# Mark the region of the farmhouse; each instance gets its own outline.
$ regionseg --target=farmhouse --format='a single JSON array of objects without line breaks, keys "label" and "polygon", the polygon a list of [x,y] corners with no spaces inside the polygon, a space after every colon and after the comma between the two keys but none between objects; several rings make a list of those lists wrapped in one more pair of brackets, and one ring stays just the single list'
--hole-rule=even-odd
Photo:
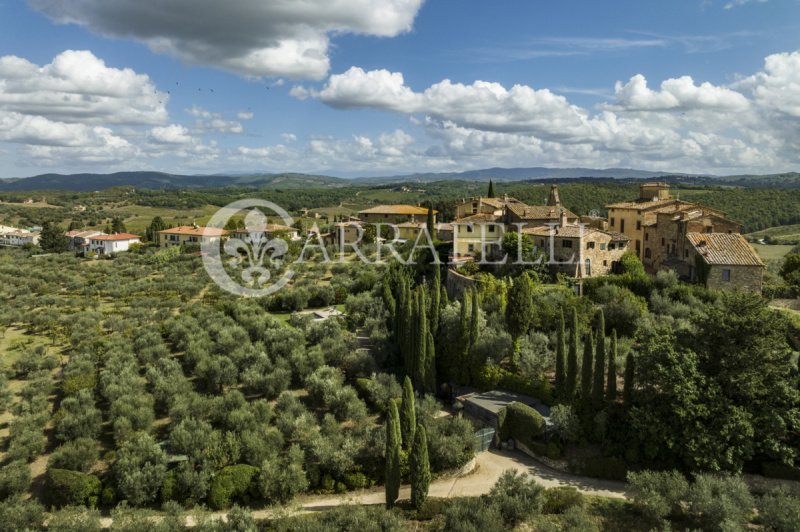
[{"label": "farmhouse", "polygon": [[140,236],[127,233],[115,233],[110,235],[105,234],[97,235],[90,237],[90,250],[101,255],[108,255],[116,253],[128,251],[131,245],[140,243]]},{"label": "farmhouse", "polygon": [[20,247],[27,244],[36,245],[39,243],[40,232],[36,231],[30,231],[8,227],[4,227],[2,232],[0,230],[0,245]]},{"label": "farmhouse", "polygon": [[253,235],[264,235],[269,239],[274,237],[287,238],[290,240],[295,241],[300,239],[299,231],[295,228],[280,224],[266,224],[244,229],[236,229],[231,232],[232,238],[244,239]]},{"label": "farmhouse", "polygon": [[[381,205],[365,210],[359,211],[359,218],[362,222],[369,223],[401,223],[407,221],[418,221],[425,222],[427,218],[428,209],[423,207],[408,205]],[[433,213],[435,223],[438,212],[434,210]]]},{"label": "farmhouse", "polygon": [[191,226],[181,226],[163,230],[158,232],[158,243],[159,247],[167,247],[188,244],[200,245],[204,243],[212,243],[230,235],[228,230],[210,227],[204,227],[196,225]]},{"label": "farmhouse", "polygon": [[107,234],[99,231],[77,229],[79,230],[66,231],[65,236],[68,242],[69,249],[73,251],[80,252],[87,251],[90,247],[91,238]]}]

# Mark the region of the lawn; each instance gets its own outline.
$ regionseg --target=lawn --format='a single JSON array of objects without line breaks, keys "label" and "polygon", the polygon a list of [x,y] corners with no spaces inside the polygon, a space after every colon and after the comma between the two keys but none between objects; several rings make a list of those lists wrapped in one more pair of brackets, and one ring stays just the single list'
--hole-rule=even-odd
[{"label": "lawn", "polygon": [[790,245],[775,245],[753,244],[754,249],[756,250],[761,258],[766,261],[773,260],[780,260],[788,254],[794,246]]}]

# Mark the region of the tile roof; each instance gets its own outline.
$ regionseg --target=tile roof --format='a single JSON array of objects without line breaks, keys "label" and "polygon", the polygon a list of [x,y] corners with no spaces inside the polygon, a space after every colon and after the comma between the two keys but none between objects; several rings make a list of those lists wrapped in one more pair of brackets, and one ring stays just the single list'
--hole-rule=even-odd
[{"label": "tile roof", "polygon": [[229,231],[223,229],[211,227],[195,226],[181,226],[173,228],[167,229],[158,232],[161,234],[190,235],[195,236],[225,236],[229,234]]},{"label": "tile roof", "polygon": [[[366,214],[379,214],[402,215],[426,215],[428,211],[427,208],[409,205],[382,205],[359,211],[359,215]],[[433,210],[434,215],[439,211]]]},{"label": "tile roof", "polygon": [[127,233],[114,233],[116,234],[106,235],[105,234],[93,236],[92,235],[91,240],[109,241],[113,241],[136,240],[140,239],[141,236]]},{"label": "tile roof", "polygon": [[559,219],[561,210],[563,210],[568,218],[574,219],[579,217],[569,210],[563,207],[542,205],[532,206],[522,204],[509,204],[507,208],[522,220]]},{"label": "tile roof", "polygon": [[661,200],[642,200],[623,202],[608,204],[604,207],[608,208],[623,209],[646,210],[654,209],[670,205],[677,201],[676,199],[665,199]]},{"label": "tile roof", "polygon": [[501,219],[501,215],[489,214],[476,214],[454,220],[453,223],[454,224],[481,223],[496,222]]},{"label": "tile roof", "polygon": [[98,235],[102,235],[106,234],[100,231],[88,230],[84,230],[79,229],[66,232],[65,235],[70,238],[90,238]]},{"label": "tile roof", "polygon": [[268,224],[264,225],[259,225],[252,227],[237,229],[231,232],[238,234],[254,232],[262,232],[267,233],[281,231],[291,232],[298,230],[291,227],[280,224]]},{"label": "tile roof", "polygon": [[[566,226],[557,226],[552,229],[554,231],[553,236],[568,238],[588,237],[592,234],[602,234],[611,236],[612,241],[630,241],[629,237],[617,232],[606,231],[584,225],[583,228],[575,224],[570,224]],[[537,236],[551,236],[551,227],[552,226],[544,225],[542,226],[523,228],[521,233]]]},{"label": "tile roof", "polygon": [[735,233],[687,233],[686,237],[697,253],[701,255],[706,263],[712,265],[764,266],[763,262],[753,248],[744,238],[741,234]]}]

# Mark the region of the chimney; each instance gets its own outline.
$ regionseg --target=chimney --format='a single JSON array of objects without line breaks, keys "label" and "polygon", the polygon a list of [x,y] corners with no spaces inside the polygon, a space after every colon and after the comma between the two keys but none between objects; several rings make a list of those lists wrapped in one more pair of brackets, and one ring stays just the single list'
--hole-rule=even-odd
[{"label": "chimney", "polygon": [[559,217],[560,219],[560,227],[566,227],[567,223],[567,217],[566,210],[564,209],[560,209]]}]

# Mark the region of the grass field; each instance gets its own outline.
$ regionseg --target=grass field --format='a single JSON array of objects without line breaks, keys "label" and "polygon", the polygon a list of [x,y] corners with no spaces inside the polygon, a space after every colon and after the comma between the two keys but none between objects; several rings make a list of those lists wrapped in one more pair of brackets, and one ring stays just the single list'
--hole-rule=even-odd
[{"label": "grass field", "polygon": [[800,224],[794,224],[792,225],[788,225],[772,227],[749,234],[746,236],[760,239],[768,236],[781,243],[800,242]]},{"label": "grass field", "polygon": [[753,244],[753,246],[761,258],[766,261],[771,260],[779,260],[786,256],[794,246],[790,245],[775,245]]}]

